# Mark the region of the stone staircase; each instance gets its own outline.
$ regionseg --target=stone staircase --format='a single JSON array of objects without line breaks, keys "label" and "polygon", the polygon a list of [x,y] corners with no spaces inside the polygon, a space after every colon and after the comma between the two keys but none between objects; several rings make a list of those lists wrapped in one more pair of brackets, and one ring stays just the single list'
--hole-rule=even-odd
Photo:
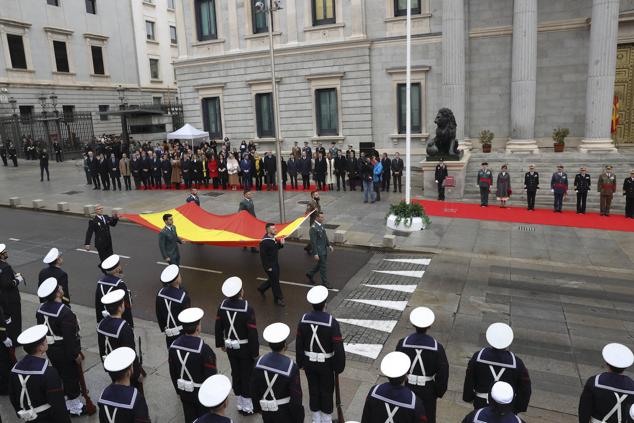
[{"label": "stone staircase", "polygon": [[613,166],[613,171],[617,178],[617,189],[612,204],[612,210],[616,213],[624,212],[625,200],[622,194],[622,187],[623,181],[634,167],[634,153],[586,154],[576,152],[554,153],[543,153],[536,155],[528,155],[497,153],[486,153],[477,152],[472,154],[467,167],[467,180],[465,184],[464,200],[471,202],[479,201],[479,190],[476,186],[477,173],[482,162],[488,162],[493,174],[494,185],[491,190],[490,204],[495,204],[495,181],[502,164],[507,164],[511,178],[511,185],[513,193],[509,204],[513,206],[526,205],[526,195],[523,190],[524,176],[528,169],[529,164],[534,164],[540,176],[540,189],[537,193],[536,202],[536,208],[552,208],[553,202],[553,196],[550,190],[550,179],[558,164],[563,164],[570,181],[568,198],[564,203],[564,210],[576,210],[576,196],[573,189],[574,178],[581,166],[585,166],[592,179],[592,189],[588,194],[587,205],[588,211],[598,211],[600,198],[597,189],[597,181],[605,166],[609,164]]}]

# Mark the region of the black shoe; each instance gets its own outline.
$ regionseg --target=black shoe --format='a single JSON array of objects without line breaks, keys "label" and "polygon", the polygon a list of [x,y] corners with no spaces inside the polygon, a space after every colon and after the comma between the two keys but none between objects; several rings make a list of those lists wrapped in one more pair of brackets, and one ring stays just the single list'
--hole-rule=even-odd
[{"label": "black shoe", "polygon": [[263,299],[267,298],[266,297],[265,292],[265,290],[264,290],[259,287],[258,286],[257,290],[262,298]]},{"label": "black shoe", "polygon": [[281,307],[285,307],[286,305],[283,299],[276,299],[274,302],[275,305]]},{"label": "black shoe", "polygon": [[257,253],[259,252],[257,248],[253,247],[252,246],[250,251],[253,253]]},{"label": "black shoe", "polygon": [[306,273],[305,275],[308,279],[310,284],[313,285],[315,285],[315,282],[313,278],[310,274]]}]

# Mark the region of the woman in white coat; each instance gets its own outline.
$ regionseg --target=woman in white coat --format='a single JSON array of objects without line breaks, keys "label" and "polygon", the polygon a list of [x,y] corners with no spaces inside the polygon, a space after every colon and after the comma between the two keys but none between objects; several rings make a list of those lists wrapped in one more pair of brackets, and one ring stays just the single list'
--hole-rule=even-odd
[{"label": "woman in white coat", "polygon": [[335,161],[330,152],[328,152],[326,158],[326,170],[325,183],[327,186],[329,191],[334,191],[334,184],[336,179],[335,168]]}]

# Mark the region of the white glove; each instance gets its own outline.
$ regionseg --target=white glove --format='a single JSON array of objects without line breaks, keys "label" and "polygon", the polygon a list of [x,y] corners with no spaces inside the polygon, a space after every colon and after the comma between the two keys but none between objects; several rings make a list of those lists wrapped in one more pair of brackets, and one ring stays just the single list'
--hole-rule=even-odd
[{"label": "white glove", "polygon": [[3,342],[6,348],[11,348],[13,345],[11,340],[8,336]]},{"label": "white glove", "polygon": [[24,277],[20,274],[22,273],[16,273],[15,275],[15,279],[18,283],[15,285],[19,285],[19,283],[21,283],[25,284],[25,282]]},{"label": "white glove", "polygon": [[551,193],[554,193],[554,189],[551,189]]},{"label": "white glove", "polygon": [[438,180],[435,180],[435,183],[438,183]]}]

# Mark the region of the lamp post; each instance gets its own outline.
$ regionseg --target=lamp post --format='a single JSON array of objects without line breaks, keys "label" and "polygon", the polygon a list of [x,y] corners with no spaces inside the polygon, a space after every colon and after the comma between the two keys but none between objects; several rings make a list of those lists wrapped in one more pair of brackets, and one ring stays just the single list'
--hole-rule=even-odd
[{"label": "lamp post", "polygon": [[411,0],[407,0],[406,42],[406,160],[405,165],[406,171],[405,180],[406,186],[405,199],[407,204],[409,204],[411,200]]},{"label": "lamp post", "polygon": [[[120,84],[117,89],[118,96],[120,103],[119,108],[122,112],[127,108],[126,93],[126,88],[122,87]],[[125,142],[129,144],[129,137],[127,125],[127,117],[124,111],[121,115],[122,135]]]},{"label": "lamp post", "polygon": [[285,214],[284,196],[282,176],[281,138],[279,108],[279,104],[275,66],[273,34],[273,13],[282,9],[278,0],[266,0],[258,1],[255,5],[256,13],[266,13],[270,53],[271,69],[271,79],[274,108],[273,112],[275,117],[275,137],[277,178],[280,221],[285,223],[286,219]]}]

